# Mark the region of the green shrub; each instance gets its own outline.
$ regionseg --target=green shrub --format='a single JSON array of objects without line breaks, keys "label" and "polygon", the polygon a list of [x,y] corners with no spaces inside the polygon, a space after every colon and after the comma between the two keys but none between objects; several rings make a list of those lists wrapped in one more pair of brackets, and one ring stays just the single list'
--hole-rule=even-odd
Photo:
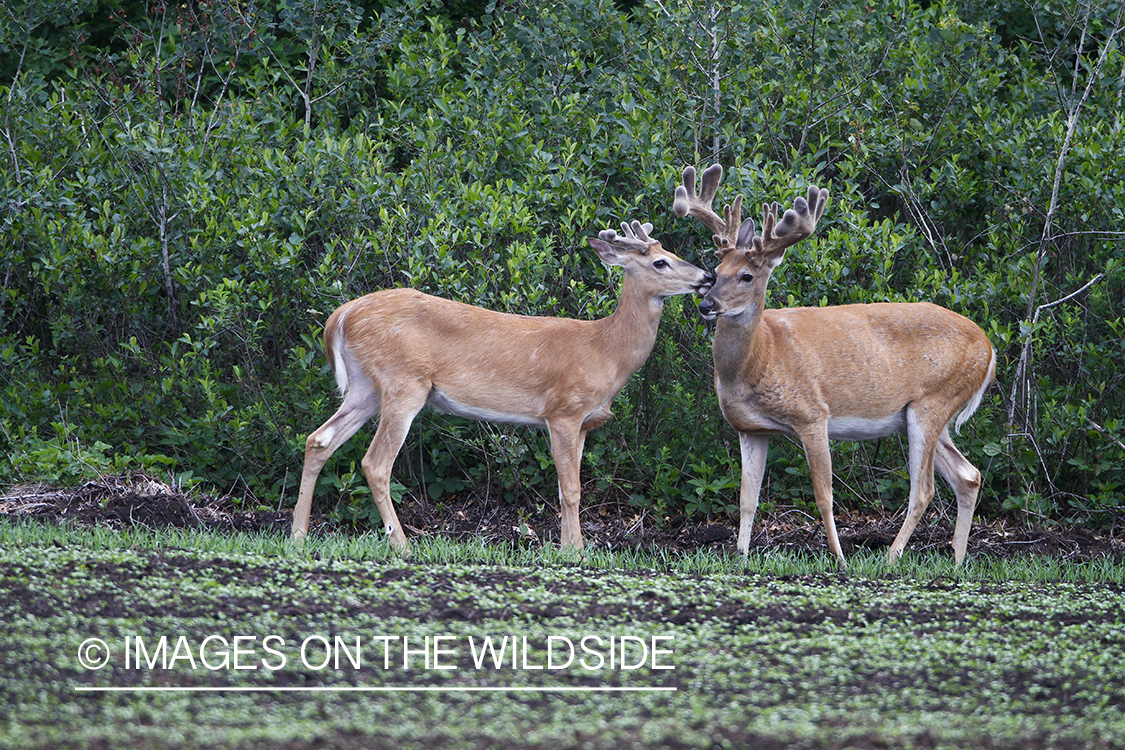
[{"label": "green shrub", "polygon": [[[638,5],[626,15],[604,0],[579,0],[512,12],[497,4],[479,19],[424,14],[412,3],[364,17],[358,5],[336,2],[294,10],[277,26],[232,4],[210,4],[187,26],[156,17],[86,39],[70,63],[25,64],[9,43],[1,54],[0,225],[5,243],[0,258],[0,442],[15,459],[0,469],[0,481],[77,481],[88,472],[140,466],[180,473],[270,507],[295,496],[305,438],[339,403],[319,345],[323,321],[342,302],[377,289],[405,285],[501,311],[594,318],[614,310],[618,278],[585,249],[583,237],[627,219],[650,219],[667,247],[696,263],[711,264],[709,244],[697,227],[670,214],[671,193],[684,163],[726,165],[725,198],[788,202],[813,181],[834,195],[818,236],[791,252],[774,276],[770,302],[778,306],[931,299],[979,322],[999,351],[999,378],[958,444],[986,474],[982,515],[1113,525],[1123,504],[1125,325],[1125,148],[1119,116],[1123,58],[1108,36],[1121,25],[1112,2],[1090,5],[1083,48],[1073,34],[1078,6],[960,8],[951,3],[870,8],[864,3],[733,5],[713,18],[707,5]],[[666,517],[683,513],[723,516],[737,503],[739,449],[712,392],[709,334],[690,301],[670,300],[653,355],[613,405],[617,417],[590,438],[584,463],[588,492]],[[417,422],[396,468],[402,492],[436,501],[480,487],[513,502],[554,503],[554,474],[543,434],[425,414]],[[908,485],[901,441],[836,446],[837,495],[847,507],[880,512],[900,507]],[[370,432],[361,432],[325,470],[317,506],[348,522],[367,523],[375,514],[357,469]],[[778,438],[772,444],[765,504],[810,502],[807,467],[796,442]],[[52,41],[42,16],[21,5],[0,16],[0,35],[43,55],[77,38],[69,31]],[[1041,239],[1070,112],[1056,94],[1091,89],[1066,155],[1048,243]],[[1044,34],[1033,42],[1019,36],[1031,17]],[[1094,280],[1084,293],[1034,314]],[[1025,379],[1012,382],[1026,345]]]}]

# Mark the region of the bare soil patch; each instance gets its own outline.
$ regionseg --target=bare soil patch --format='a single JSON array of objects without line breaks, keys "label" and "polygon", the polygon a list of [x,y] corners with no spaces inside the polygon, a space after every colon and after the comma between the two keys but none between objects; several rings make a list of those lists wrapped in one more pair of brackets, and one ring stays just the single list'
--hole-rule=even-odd
[{"label": "bare soil patch", "polygon": [[[72,488],[17,485],[0,496],[0,514],[80,527],[198,528],[219,531],[267,531],[285,533],[290,529],[291,509],[272,511],[241,511],[231,497],[209,497],[179,490],[141,473],[104,478]],[[558,517],[555,509],[530,510],[526,504],[498,502],[470,493],[438,502],[405,500],[396,505],[401,521],[413,536],[443,535],[458,539],[482,537],[493,542],[533,544],[558,540]],[[649,511],[620,503],[596,502],[582,511],[583,532],[589,543],[615,548],[661,548],[687,551],[706,548],[734,553],[738,519],[731,517],[705,518],[679,515],[658,518]],[[975,520],[969,542],[969,554],[1002,557],[1024,554],[1052,556],[1076,562],[1125,557],[1125,538],[1076,526],[1025,527],[1005,520]],[[754,548],[817,552],[827,548],[819,516],[802,509],[784,506],[756,518]],[[836,520],[844,553],[857,549],[888,549],[902,522],[901,514],[882,516],[856,514],[839,507]],[[911,537],[910,550],[935,549],[951,554],[952,522],[931,509]],[[367,528],[342,526],[314,513],[311,533],[363,531]]]}]

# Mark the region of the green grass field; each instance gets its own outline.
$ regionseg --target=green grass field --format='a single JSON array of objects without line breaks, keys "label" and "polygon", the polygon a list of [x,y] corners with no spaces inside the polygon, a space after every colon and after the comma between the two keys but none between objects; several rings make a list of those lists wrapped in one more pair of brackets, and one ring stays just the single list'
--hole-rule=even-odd
[{"label": "green grass field", "polygon": [[808,747],[1084,748],[1125,746],[1124,570],[1112,561],[1068,566],[1050,558],[973,560],[956,570],[945,556],[912,554],[892,568],[876,552],[853,555],[844,573],[825,555],[753,555],[746,560],[706,551],[685,555],[593,550],[579,562],[549,547],[515,548],[417,538],[414,558],[401,561],[373,537],[323,537],[297,548],[281,537],[191,532],[75,530],[0,519],[0,748],[167,748]]}]

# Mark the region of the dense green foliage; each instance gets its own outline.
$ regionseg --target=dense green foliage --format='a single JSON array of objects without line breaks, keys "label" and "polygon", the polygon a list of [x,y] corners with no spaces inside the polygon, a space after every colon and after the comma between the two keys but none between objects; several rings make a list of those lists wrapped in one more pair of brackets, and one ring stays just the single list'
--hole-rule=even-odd
[{"label": "dense green foliage", "polygon": [[[19,0],[0,9],[0,277],[0,446],[7,457],[0,480],[73,481],[91,472],[138,467],[164,471],[270,506],[293,500],[306,435],[330,414],[338,401],[319,344],[320,326],[337,304],[370,291],[399,284],[504,311],[590,318],[613,311],[617,279],[585,249],[583,238],[624,219],[648,218],[667,247],[696,262],[711,263],[702,229],[668,210],[682,165],[726,164],[726,197],[743,190],[751,203],[790,200],[814,180],[834,194],[817,237],[796,249],[773,276],[774,306],[930,299],[980,322],[999,351],[999,383],[959,440],[965,453],[986,475],[980,513],[1109,525],[1125,503],[1125,143],[1120,116],[1125,75],[1120,4],[1007,0],[986,4],[880,2],[615,5],[607,0],[485,6],[302,0],[257,6],[220,0],[190,4]],[[587,442],[587,492],[656,511],[722,513],[735,502],[739,450],[711,392],[709,333],[688,302],[670,301],[653,356],[614,405],[617,417]],[[511,499],[554,501],[554,475],[542,434],[428,415],[417,420],[397,470],[404,489],[422,502],[485,485]],[[904,450],[889,440],[836,447],[838,499],[855,509],[898,508],[907,494]],[[358,470],[367,432],[342,449],[324,473],[317,506],[360,521],[375,513]],[[771,457],[765,502],[810,503],[807,470],[798,445],[777,439]]]}]

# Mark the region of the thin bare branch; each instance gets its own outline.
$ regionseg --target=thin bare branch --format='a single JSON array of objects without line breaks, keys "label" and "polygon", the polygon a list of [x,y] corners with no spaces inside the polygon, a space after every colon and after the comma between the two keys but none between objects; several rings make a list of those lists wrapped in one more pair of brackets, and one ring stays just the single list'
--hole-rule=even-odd
[{"label": "thin bare branch", "polygon": [[1088,420],[1088,425],[1097,432],[1109,441],[1114,443],[1123,450],[1125,450],[1125,443],[1109,434],[1101,425],[1092,420]]},{"label": "thin bare branch", "polygon": [[1087,290],[1094,284],[1103,278],[1104,274],[1099,273],[1077,290],[1055,301],[1038,306],[1034,311],[1025,335],[1020,357],[1016,369],[1009,401],[1008,422],[1013,425],[1015,421],[1015,413],[1021,387],[1026,379],[1032,348],[1034,330],[1041,313],[1046,310],[1068,302]]},{"label": "thin bare branch", "polygon": [[1050,239],[1052,235],[1054,218],[1057,212],[1059,195],[1068,155],[1082,111],[1098,79],[1116,37],[1121,31],[1123,15],[1125,15],[1125,4],[1119,8],[1115,23],[1101,49],[1096,63],[1089,72],[1085,87],[1077,101],[1073,101],[1073,96],[1077,91],[1081,68],[1080,64],[1082,48],[1085,39],[1086,25],[1083,26],[1082,35],[1076,54],[1074,77],[1072,83],[1072,103],[1067,110],[1067,128],[1056,162],[1051,194],[1040,243],[1033,272],[1031,289],[1029,293],[1026,317],[1030,318],[1034,312],[1041,272],[1042,262],[1051,244]]}]

